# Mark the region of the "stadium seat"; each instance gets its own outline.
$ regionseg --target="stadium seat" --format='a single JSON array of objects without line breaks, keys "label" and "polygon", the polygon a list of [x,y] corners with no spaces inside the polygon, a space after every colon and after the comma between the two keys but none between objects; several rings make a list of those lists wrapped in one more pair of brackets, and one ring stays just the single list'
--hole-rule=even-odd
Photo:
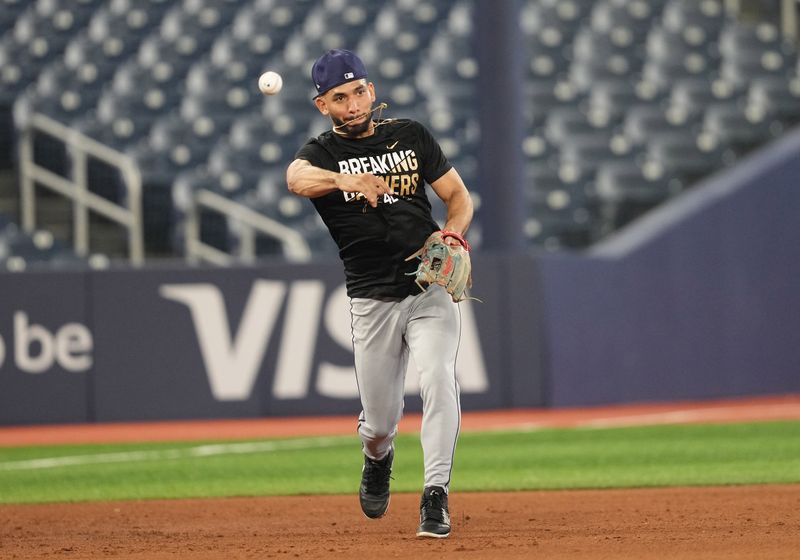
[{"label": "stadium seat", "polygon": [[664,167],[652,162],[648,164],[631,160],[602,163],[597,169],[594,188],[594,195],[597,199],[600,235],[605,235],[620,228],[669,198],[682,192],[685,186],[679,178],[670,176]]},{"label": "stadium seat", "polygon": [[692,27],[700,27],[716,37],[726,20],[725,7],[722,0],[669,0],[664,6],[661,18],[663,26],[672,31],[680,31]]},{"label": "stadium seat", "polygon": [[[479,201],[477,85],[480,73],[474,45],[474,0],[38,0],[31,2],[0,0],[0,166],[8,169],[13,163],[15,133],[11,111],[13,106],[20,126],[34,109],[57,118],[89,136],[138,158],[148,187],[146,207],[164,219],[147,235],[149,249],[178,252],[180,201],[192,189],[208,188],[262,209],[267,214],[297,226],[321,248],[328,235],[305,209],[294,215],[295,203],[283,201],[282,171],[308,136],[330,129],[330,121],[315,111],[308,77],[311,64],[326,48],[341,47],[356,49],[367,64],[381,100],[390,104],[383,117],[415,117],[428,125]],[[775,24],[738,22],[722,0],[522,0],[519,17],[524,69],[521,151],[536,187],[531,194],[526,234],[533,244],[553,250],[587,243],[716,170],[800,122],[797,49],[783,41]],[[90,189],[117,202],[123,194],[117,172],[97,161],[89,160]],[[44,136],[35,143],[35,157],[64,175],[70,171],[68,154]],[[235,248],[238,236],[220,216],[203,222],[219,247]],[[285,82],[281,96],[262,96],[255,86],[259,74],[268,68],[282,73]],[[261,251],[279,253],[274,243],[262,240]]]},{"label": "stadium seat", "polygon": [[579,29],[575,36],[570,49],[572,59],[576,61],[589,62],[597,61],[615,55],[621,55],[632,60],[637,60],[637,66],[641,66],[642,54],[638,49],[634,48],[635,35],[619,31],[615,32],[601,31],[585,25]]},{"label": "stadium seat", "polygon": [[745,24],[733,21],[729,21],[721,28],[718,40],[718,49],[722,57],[733,57],[752,52],[763,52],[772,50],[793,49],[789,43],[785,43],[780,31],[776,25],[768,22],[763,22],[755,24]]},{"label": "stadium seat", "polygon": [[[216,72],[218,77],[221,77],[230,83],[238,83],[250,81],[257,77],[267,62],[279,52],[283,45],[274,41],[268,33],[262,33],[244,40],[236,39],[230,30],[226,30],[213,41],[206,66]],[[190,72],[194,70],[194,66]]]},{"label": "stadium seat", "polygon": [[724,57],[720,65],[720,76],[740,86],[744,87],[756,78],[766,76],[785,76],[796,67],[798,59],[795,52],[778,49],[772,49],[761,51],[747,51]]},{"label": "stadium seat", "polygon": [[6,226],[0,233],[0,270],[11,272],[22,272],[33,269],[72,268],[82,268],[88,265],[87,261],[77,256],[72,249],[53,237],[52,233],[46,230],[38,230],[30,234],[24,232],[13,223]]},{"label": "stadium seat", "polygon": [[200,49],[207,47],[235,14],[234,6],[232,2],[221,0],[212,1],[206,0],[184,0],[180,6],[176,6],[165,13],[159,26],[159,35],[169,43],[176,45],[179,51],[183,51],[182,46],[190,39],[195,42]]},{"label": "stadium seat", "polygon": [[737,154],[742,155],[773,139],[784,131],[784,126],[769,109],[754,107],[748,108],[736,103],[727,103],[721,102],[708,105],[704,110],[702,121],[703,130],[721,143],[729,144]]},{"label": "stadium seat", "polygon": [[28,0],[2,0],[0,3],[0,35],[6,30],[12,28],[17,18],[25,9],[28,3]]},{"label": "stadium seat", "polygon": [[746,93],[743,87],[722,78],[711,75],[707,76],[686,77],[675,81],[670,90],[669,104],[673,107],[682,108],[689,112],[700,112],[705,107],[712,103],[721,102],[734,102]]},{"label": "stadium seat", "polygon": [[590,14],[591,3],[584,0],[565,0],[560,1],[548,0],[527,0],[522,6],[520,16],[520,28],[527,40],[531,37],[538,35],[548,28],[557,32],[561,41],[568,41],[574,34],[580,25],[587,20]]},{"label": "stadium seat", "polygon": [[622,129],[625,137],[635,145],[642,145],[655,135],[668,132],[692,131],[697,132],[700,126],[697,120],[697,114],[681,107],[667,107],[640,105],[631,108],[625,116]]},{"label": "stadium seat", "polygon": [[559,146],[563,146],[572,142],[575,138],[591,136],[603,137],[608,141],[621,121],[617,116],[599,109],[591,113],[587,113],[575,106],[570,107],[554,108],[545,119],[544,132],[547,140]]},{"label": "stadium seat", "polygon": [[787,128],[800,123],[800,79],[796,74],[784,76],[769,76],[757,77],[752,80],[747,90],[747,110],[774,114]]},{"label": "stadium seat", "polygon": [[688,51],[682,54],[677,52],[673,57],[661,59],[648,58],[645,62],[642,69],[642,76],[644,80],[654,83],[660,89],[666,89],[677,80],[689,77],[701,77],[718,71],[720,66],[719,59],[700,51]]},{"label": "stadium seat", "polygon": [[581,92],[574,84],[566,80],[556,81],[546,80],[528,81],[523,85],[524,114],[529,122],[543,122],[552,111],[561,108],[568,108],[577,107],[586,96],[585,92]]},{"label": "stadium seat", "polygon": [[380,2],[340,2],[327,1],[312,9],[306,16],[302,25],[302,34],[311,39],[323,37],[328,44],[351,48],[356,44],[363,34],[372,24],[381,4]]},{"label": "stadium seat", "polygon": [[636,80],[642,68],[638,55],[630,54],[615,53],[603,58],[591,60],[574,60],[570,66],[569,75],[570,81],[582,92],[590,90],[596,81],[615,80]]},{"label": "stadium seat", "polygon": [[679,178],[685,185],[691,185],[711,174],[733,163],[736,158],[736,153],[724,138],[707,134],[697,133],[691,130],[677,130],[666,132],[660,132],[651,136],[647,141],[646,158],[646,164],[659,166],[664,169],[667,176]]},{"label": "stadium seat", "polygon": [[248,88],[243,84],[234,84],[228,85],[221,83],[215,87],[203,88],[192,91],[183,98],[179,107],[179,113],[186,121],[195,121],[199,119],[209,119],[213,122],[215,135],[219,135],[225,132],[235,118],[248,112],[260,103],[260,95],[252,86]]},{"label": "stadium seat", "polygon": [[42,113],[64,124],[70,124],[94,107],[100,95],[102,84],[96,80],[96,76],[90,73],[85,76],[56,62],[43,70],[39,76],[36,85],[17,98],[14,109],[14,117],[17,128],[22,129],[27,127],[30,116],[35,112]]},{"label": "stadium seat", "polygon": [[592,8],[590,23],[591,29],[611,36],[624,37],[630,37],[630,40],[639,43],[651,27],[651,23],[659,14],[658,7],[645,0],[632,0],[625,2],[610,0],[599,0]]},{"label": "stadium seat", "polygon": [[645,52],[647,59],[662,62],[678,58],[683,59],[687,56],[694,53],[715,60],[719,58],[719,51],[708,32],[699,27],[690,27],[674,31],[659,25],[655,25],[649,30],[645,42]]},{"label": "stadium seat", "polygon": [[267,35],[273,43],[282,45],[297,29],[314,3],[312,0],[254,0],[242,8],[234,17],[231,28],[232,35],[242,41],[257,39],[262,35]]},{"label": "stadium seat", "polygon": [[597,169],[602,163],[619,159],[627,160],[633,157],[640,151],[640,147],[635,146],[621,135],[610,136],[604,133],[592,135],[581,135],[572,137],[569,141],[560,146],[558,158],[559,173],[562,177],[585,176],[593,176]]},{"label": "stadium seat", "polygon": [[587,114],[595,114],[599,112],[606,112],[613,118],[621,119],[630,108],[637,106],[652,106],[657,107],[663,105],[667,99],[667,91],[658,89],[654,83],[626,78],[620,79],[612,78],[598,80],[593,83],[588,94],[585,106]]}]

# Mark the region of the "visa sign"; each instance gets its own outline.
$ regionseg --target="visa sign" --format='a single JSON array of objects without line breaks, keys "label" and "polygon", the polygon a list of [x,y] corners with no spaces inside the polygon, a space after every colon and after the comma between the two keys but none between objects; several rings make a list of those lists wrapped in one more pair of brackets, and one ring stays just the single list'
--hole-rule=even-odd
[{"label": "visa sign", "polygon": [[[276,370],[273,378],[272,395],[279,399],[302,399],[313,390],[321,396],[340,399],[358,398],[358,390],[352,364],[344,366],[316,359],[319,328],[323,327],[328,336],[338,345],[352,354],[349,302],[344,285],[339,286],[325,299],[325,282],[318,280],[277,281],[273,280],[256,280],[253,284],[239,325],[230,325],[223,295],[217,286],[209,283],[167,284],[161,286],[159,292],[162,297],[186,306],[191,316],[212,394],[219,401],[237,401],[249,399],[271,340],[278,340]],[[462,319],[462,341],[456,366],[459,382],[463,393],[481,393],[487,391],[489,384],[475,319],[470,302],[460,304]],[[415,366],[410,359],[405,389],[407,394],[418,392],[418,377]],[[282,326],[277,322],[284,304],[287,308]],[[280,337],[273,336],[281,329]]]}]

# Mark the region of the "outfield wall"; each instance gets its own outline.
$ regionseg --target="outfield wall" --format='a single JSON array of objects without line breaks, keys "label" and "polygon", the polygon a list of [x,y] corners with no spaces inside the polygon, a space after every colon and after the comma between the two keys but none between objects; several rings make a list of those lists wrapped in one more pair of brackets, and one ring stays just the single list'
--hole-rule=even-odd
[{"label": "outfield wall", "polygon": [[[349,310],[339,263],[312,265],[277,264],[254,268],[206,269],[187,268],[0,275],[0,423],[111,421],[356,413],[359,409],[357,387],[353,370]],[[462,339],[457,366],[465,410],[544,405],[539,347],[525,337],[507,336],[508,332],[529,333],[537,310],[532,300],[512,306],[504,286],[509,260],[487,256],[476,257],[478,292],[489,304],[461,303]],[[406,380],[407,410],[420,410],[417,375],[411,366]]]},{"label": "outfield wall", "polygon": [[550,406],[583,405],[655,400],[697,399],[800,391],[800,131],[749,158],[732,171],[719,175],[644,217],[584,256],[552,255],[537,260],[544,295],[543,323],[547,325],[547,401]]},{"label": "outfield wall", "polygon": [[[475,295],[486,303],[461,303],[463,330],[458,366],[464,409],[579,405],[691,399],[800,392],[800,152],[800,135],[793,135],[729,173],[697,187],[584,255],[475,255]],[[0,274],[0,424],[211,418],[356,413],[359,408],[352,364],[348,308],[339,262],[311,265],[273,264],[229,269],[165,268],[134,270]],[[406,382],[407,410],[420,410],[416,376],[411,368]]]}]

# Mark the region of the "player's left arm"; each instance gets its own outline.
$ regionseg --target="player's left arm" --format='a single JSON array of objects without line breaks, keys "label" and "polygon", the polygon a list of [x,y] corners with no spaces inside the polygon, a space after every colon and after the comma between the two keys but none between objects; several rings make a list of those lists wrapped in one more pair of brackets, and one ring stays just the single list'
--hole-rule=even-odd
[{"label": "player's left arm", "polygon": [[[431,186],[436,194],[445,204],[447,208],[447,216],[444,230],[451,231],[464,235],[469,227],[473,217],[473,203],[468,190],[455,168],[452,168],[438,179],[432,182]],[[454,241],[451,237],[447,239]]]}]

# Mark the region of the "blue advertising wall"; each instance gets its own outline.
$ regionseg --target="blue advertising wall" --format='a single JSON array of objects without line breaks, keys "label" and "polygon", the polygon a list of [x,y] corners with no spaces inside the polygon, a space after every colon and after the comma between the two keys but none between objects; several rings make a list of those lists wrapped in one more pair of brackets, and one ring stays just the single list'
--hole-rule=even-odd
[{"label": "blue advertising wall", "polygon": [[92,326],[89,314],[86,274],[78,273],[27,273],[0,275],[0,423],[70,422],[88,420],[91,403],[90,389],[95,369],[92,344]]},{"label": "blue advertising wall", "polygon": [[[315,265],[276,264],[228,269],[190,268],[98,271],[69,274],[0,274],[0,286],[3,296],[0,314],[0,424],[276,416],[345,413],[356,414],[360,409],[353,367],[349,309],[339,262]],[[462,320],[461,344],[457,365],[464,409],[478,409],[544,405],[539,346],[505,335],[505,329],[527,333],[530,316],[516,311],[508,317],[508,297],[503,280],[507,259],[487,256],[476,258],[476,294],[488,303],[459,303]],[[421,410],[416,370],[410,366],[406,381],[406,410]]]}]

